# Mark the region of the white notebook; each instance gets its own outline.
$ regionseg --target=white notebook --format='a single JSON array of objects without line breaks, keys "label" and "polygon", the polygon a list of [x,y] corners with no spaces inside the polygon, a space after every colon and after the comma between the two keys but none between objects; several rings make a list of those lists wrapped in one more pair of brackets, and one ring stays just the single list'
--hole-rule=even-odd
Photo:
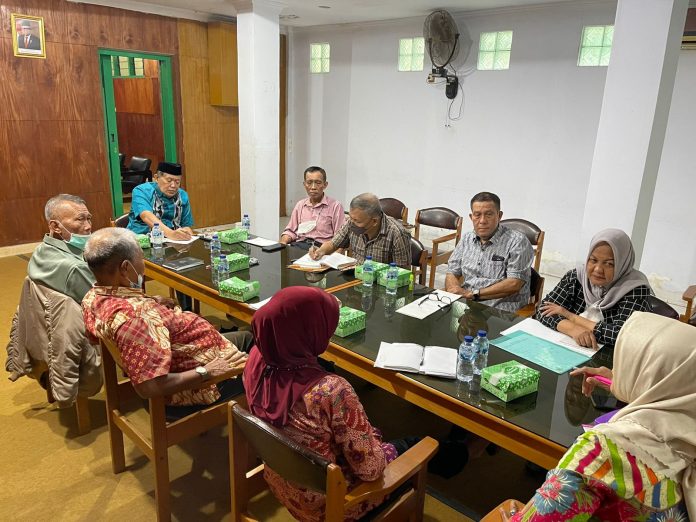
[{"label": "white notebook", "polygon": [[354,266],[357,259],[335,252],[330,255],[325,255],[319,260],[312,260],[308,253],[296,260],[293,264],[306,268],[320,268],[323,266],[327,266],[334,269],[341,270]]},{"label": "white notebook", "polygon": [[412,343],[391,343],[381,342],[380,347],[374,366],[381,368],[399,371],[424,374],[452,379],[456,378],[457,349],[437,346],[423,346]]}]

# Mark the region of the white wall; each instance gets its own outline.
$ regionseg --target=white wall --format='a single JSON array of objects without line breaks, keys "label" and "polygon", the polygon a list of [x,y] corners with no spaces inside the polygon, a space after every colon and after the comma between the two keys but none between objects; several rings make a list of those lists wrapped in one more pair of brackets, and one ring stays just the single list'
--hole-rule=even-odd
[{"label": "white wall", "polygon": [[[445,115],[449,101],[445,98],[444,87],[425,84],[429,60],[423,73],[401,73],[396,71],[398,39],[422,34],[422,18],[370,24],[293,29],[290,34],[288,185],[289,206],[305,195],[300,183],[303,169],[310,164],[319,164],[327,168],[331,195],[346,203],[359,192],[372,191],[382,197],[397,197],[406,203],[413,217],[416,209],[431,206],[446,206],[466,215],[470,196],[485,189],[499,194],[506,217],[524,217],[546,229],[542,273],[560,275],[574,264],[602,99],[606,68],[576,67],[579,42],[583,25],[614,23],[614,2],[579,3],[570,5],[493,11],[466,16],[455,15],[461,31],[466,26],[475,44],[466,63],[455,63],[463,76],[464,105],[462,119],[445,128]],[[644,268],[670,280],[673,287],[681,290],[696,279],[694,264],[696,253],[693,243],[672,253],[683,256],[679,265],[664,259],[663,228],[671,228],[671,238],[684,240],[686,229],[670,227],[670,221],[685,222],[688,206],[672,205],[693,195],[693,151],[677,141],[694,142],[694,131],[687,132],[687,123],[694,120],[692,107],[691,117],[671,118],[659,180]],[[511,65],[508,71],[475,71],[476,51],[480,31],[514,30]],[[309,43],[325,41],[331,43],[331,74],[309,75]],[[694,82],[694,65],[683,71],[681,62],[673,107],[689,105],[686,82]],[[688,195],[673,185],[677,182],[692,188]],[[461,100],[459,96],[453,105],[455,114]]]}]

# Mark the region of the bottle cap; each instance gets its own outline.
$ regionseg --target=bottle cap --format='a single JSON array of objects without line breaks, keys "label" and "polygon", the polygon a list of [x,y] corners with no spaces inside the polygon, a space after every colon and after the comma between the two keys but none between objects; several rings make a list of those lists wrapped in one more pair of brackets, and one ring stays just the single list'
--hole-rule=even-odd
[{"label": "bottle cap", "polygon": [[464,337],[464,341],[469,343],[473,342],[473,336],[468,335]]},{"label": "bottle cap", "polygon": [[367,255],[366,260],[372,260],[372,256],[368,256]]},{"label": "bottle cap", "polygon": [[226,259],[226,254],[220,254],[220,259]]},{"label": "bottle cap", "polygon": [[483,330],[479,330],[478,333],[478,335],[479,337],[483,337],[487,336],[487,331]]},{"label": "bottle cap", "polygon": [[390,267],[396,267],[396,263],[395,262],[391,262],[390,265]]}]

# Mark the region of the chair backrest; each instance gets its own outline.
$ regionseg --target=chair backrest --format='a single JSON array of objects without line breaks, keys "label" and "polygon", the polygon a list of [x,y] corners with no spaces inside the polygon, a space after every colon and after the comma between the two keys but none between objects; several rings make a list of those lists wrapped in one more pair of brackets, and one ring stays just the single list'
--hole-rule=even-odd
[{"label": "chair backrest", "polygon": [[139,172],[149,171],[151,166],[152,160],[148,158],[133,156],[130,163],[129,167],[130,171]]},{"label": "chair backrest", "polygon": [[511,219],[505,219],[500,221],[501,224],[511,229],[519,232],[525,235],[532,245],[535,253],[535,259],[533,267],[538,271],[539,271],[545,233],[535,224],[527,220],[516,218]]},{"label": "chair backrest", "polygon": [[454,211],[444,207],[433,207],[424,209],[418,210],[416,217],[416,225],[423,225],[452,230],[457,230],[461,225],[462,218]]},{"label": "chair backrest", "polygon": [[112,218],[111,222],[111,226],[122,228],[127,228],[129,221],[129,214],[123,214],[123,215],[119,217],[114,220]]},{"label": "chair backrest", "polygon": [[651,295],[647,297],[650,312],[670,318],[678,320],[680,319],[679,313],[673,308],[665,302],[658,298]]},{"label": "chair backrest", "polygon": [[380,198],[379,201],[383,212],[387,215],[393,218],[401,221],[405,224],[407,222],[408,210],[404,203],[397,199],[393,198]]},{"label": "chair backrest", "polygon": [[327,470],[331,462],[291,439],[281,431],[263,420],[256,417],[236,403],[232,410],[234,426],[239,429],[248,443],[267,466],[276,472],[286,480],[315,491],[326,493],[327,485]]},{"label": "chair backrest", "polygon": [[423,268],[425,264],[427,257],[427,250],[421,242],[413,237],[410,237],[411,249],[411,265],[414,267],[418,267]]},{"label": "chair backrest", "polygon": [[126,156],[122,153],[118,153],[120,167],[121,169],[122,170],[126,168],[125,163]]}]

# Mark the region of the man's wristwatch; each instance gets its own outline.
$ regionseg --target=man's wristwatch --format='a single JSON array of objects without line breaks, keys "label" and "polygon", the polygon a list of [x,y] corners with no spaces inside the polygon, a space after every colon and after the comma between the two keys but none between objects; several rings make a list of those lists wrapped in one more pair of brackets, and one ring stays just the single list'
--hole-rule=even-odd
[{"label": "man's wristwatch", "polygon": [[479,301],[480,299],[480,289],[476,289],[472,291],[473,299],[475,301]]},{"label": "man's wristwatch", "polygon": [[203,382],[207,381],[209,378],[209,374],[207,369],[203,366],[196,366],[195,370],[201,377]]}]

